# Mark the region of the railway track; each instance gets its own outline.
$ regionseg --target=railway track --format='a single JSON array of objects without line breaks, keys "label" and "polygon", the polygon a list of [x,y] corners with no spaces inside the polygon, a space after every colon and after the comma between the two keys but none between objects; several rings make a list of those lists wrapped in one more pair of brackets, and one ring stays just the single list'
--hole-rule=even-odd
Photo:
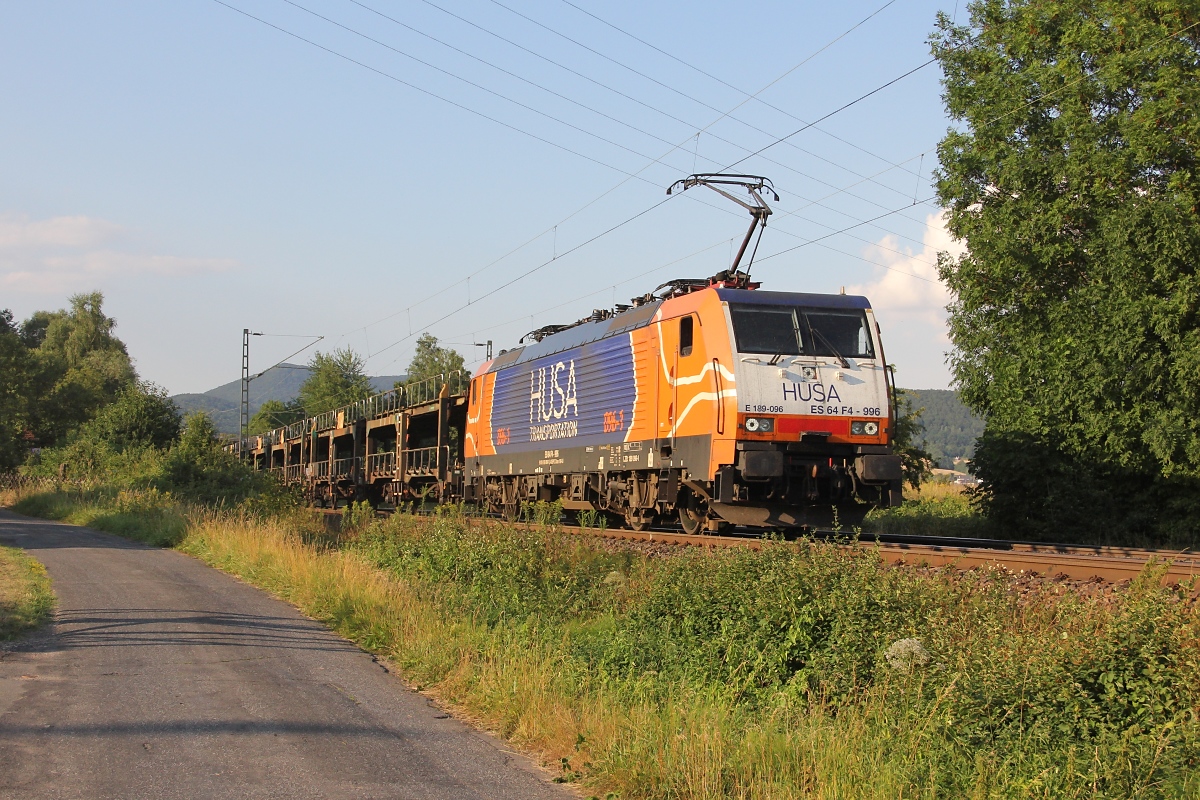
[{"label": "railway track", "polygon": [[[836,542],[843,541],[845,546],[876,549],[888,564],[936,567],[952,566],[957,568],[998,567],[1013,571],[1063,577],[1075,580],[1100,580],[1118,582],[1133,579],[1150,563],[1167,565],[1160,581],[1165,585],[1177,584],[1200,576],[1200,554],[1167,551],[1035,543],[1001,540],[945,539],[929,536],[881,536],[848,541],[844,535],[829,531],[813,531],[811,536]],[[658,542],[667,544],[708,547],[745,547],[759,550],[766,540],[742,535],[691,535],[666,530],[639,532],[617,529],[599,531],[563,526],[565,532],[599,535],[626,540]]]},{"label": "railway track", "polygon": [[[1002,568],[1012,571],[1085,581],[1096,580],[1119,582],[1134,579],[1151,563],[1166,566],[1161,578],[1162,585],[1176,585],[1200,576],[1200,554],[1192,552],[967,538],[905,535],[870,534],[851,541],[845,533],[829,530],[813,530],[807,536],[850,547],[873,548],[888,564],[967,569],[982,567]],[[560,524],[557,529],[568,534],[682,546],[713,548],[740,547],[758,550],[770,541],[757,532],[748,529],[720,535],[691,535],[665,528],[638,531],[616,528],[599,529]],[[512,523],[524,527],[534,527],[535,523]],[[340,515],[340,511],[326,510],[327,515]],[[1193,589],[1200,594],[1200,579]]]}]

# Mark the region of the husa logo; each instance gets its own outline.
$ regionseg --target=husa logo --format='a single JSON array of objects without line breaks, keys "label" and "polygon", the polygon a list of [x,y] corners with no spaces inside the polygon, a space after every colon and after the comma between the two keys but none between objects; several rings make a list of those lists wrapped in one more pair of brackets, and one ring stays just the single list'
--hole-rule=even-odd
[{"label": "husa logo", "polygon": [[543,367],[530,372],[530,407],[529,420],[530,424],[562,419],[569,415],[578,417],[578,411],[575,366],[574,359],[568,363],[558,362],[551,367]]},{"label": "husa logo", "polygon": [[818,383],[791,383],[793,384],[783,383],[783,401],[791,400],[805,402],[842,402],[835,386]]}]

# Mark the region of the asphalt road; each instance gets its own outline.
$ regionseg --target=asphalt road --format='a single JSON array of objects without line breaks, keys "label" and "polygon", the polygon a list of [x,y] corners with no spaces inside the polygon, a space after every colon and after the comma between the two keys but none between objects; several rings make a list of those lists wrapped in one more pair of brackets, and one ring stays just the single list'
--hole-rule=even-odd
[{"label": "asphalt road", "polygon": [[0,542],[23,547],[48,568],[59,603],[54,624],[0,651],[0,798],[472,798],[528,800],[576,797],[502,743],[447,716],[362,651],[281,602],[179,553],[146,547],[88,529],[31,519],[0,510]]}]

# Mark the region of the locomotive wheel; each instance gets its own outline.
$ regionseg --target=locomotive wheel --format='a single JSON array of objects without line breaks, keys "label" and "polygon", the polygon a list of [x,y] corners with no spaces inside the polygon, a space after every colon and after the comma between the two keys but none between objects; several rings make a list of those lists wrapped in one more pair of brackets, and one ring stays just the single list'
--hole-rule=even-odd
[{"label": "locomotive wheel", "polygon": [[678,504],[679,521],[685,533],[691,535],[702,533],[708,515],[699,507],[699,503],[695,495],[689,492],[682,498]]}]

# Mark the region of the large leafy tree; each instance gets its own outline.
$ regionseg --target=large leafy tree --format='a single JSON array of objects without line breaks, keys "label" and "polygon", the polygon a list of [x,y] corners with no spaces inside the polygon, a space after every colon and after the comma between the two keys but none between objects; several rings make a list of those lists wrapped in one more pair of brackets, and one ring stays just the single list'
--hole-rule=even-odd
[{"label": "large leafy tree", "polygon": [[331,354],[316,353],[309,364],[310,374],[300,389],[298,400],[305,413],[310,416],[351,404],[372,394],[372,388],[369,377],[365,374],[365,360],[348,347],[336,350]]},{"label": "large leafy tree", "polygon": [[20,337],[11,312],[6,309],[0,311],[0,472],[10,470],[20,464],[24,457],[24,437],[27,430],[32,366],[32,356]]},{"label": "large leafy tree", "polygon": [[[1000,505],[1014,512],[1056,506],[1015,502],[1013,492],[1044,492],[1049,482],[1065,480],[1108,497],[1124,485],[1180,497],[1200,472],[1200,178],[1197,172],[1200,114],[1200,5],[1173,0],[975,0],[965,26],[940,17],[932,46],[944,72],[945,104],[955,126],[939,145],[938,195],[948,211],[948,230],[968,245],[965,255],[941,259],[941,274],[955,296],[949,310],[953,373],[964,400],[989,421],[978,458],[981,470],[1012,467],[1003,447],[1038,447],[1040,459],[1023,462],[1032,479],[1013,485],[1013,474],[984,475]],[[1045,463],[1054,463],[1053,474],[1036,475]]]},{"label": "large leafy tree", "polygon": [[95,416],[99,410],[115,400],[136,381],[137,377],[125,346],[114,334],[115,320],[105,315],[102,308],[103,295],[99,292],[71,296],[69,309],[56,312],[39,312],[21,326],[20,336],[31,349],[34,362],[31,384],[31,397],[37,400],[30,405],[31,426],[39,444],[48,446],[60,443],[67,434]]},{"label": "large leafy tree", "polygon": [[83,424],[94,418],[98,412],[136,385],[136,374],[124,344],[114,335],[115,321],[103,314],[103,294],[96,292],[71,297],[71,308],[54,312],[38,311],[18,326],[9,311],[0,311],[0,469],[10,469],[24,459],[27,445],[50,446],[60,444]]},{"label": "large leafy tree", "polygon": [[464,369],[464,359],[458,352],[451,348],[440,346],[438,338],[425,332],[417,340],[414,355],[409,365],[406,380],[411,382],[439,375],[447,375],[453,372]]}]

